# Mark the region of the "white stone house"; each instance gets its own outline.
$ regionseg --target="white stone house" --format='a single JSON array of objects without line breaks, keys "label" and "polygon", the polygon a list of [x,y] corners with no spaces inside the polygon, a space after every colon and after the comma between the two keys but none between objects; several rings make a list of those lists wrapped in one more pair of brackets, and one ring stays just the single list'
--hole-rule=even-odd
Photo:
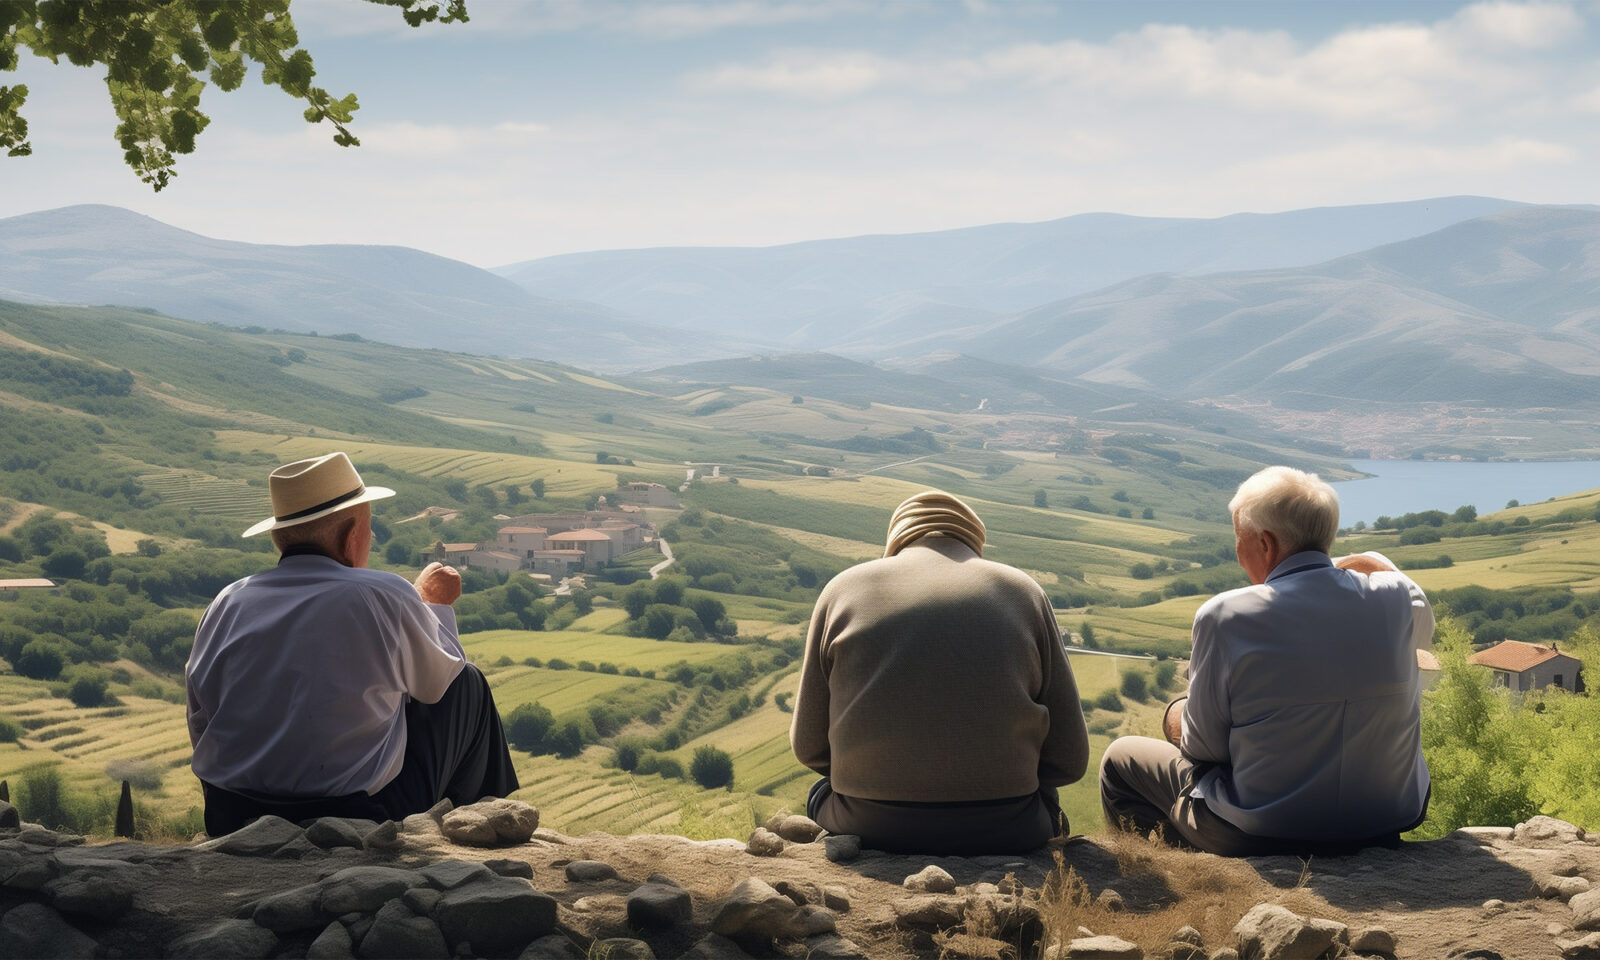
[{"label": "white stone house", "polygon": [[1554,641],[1549,646],[1508,640],[1472,655],[1469,662],[1492,670],[1495,684],[1516,691],[1540,690],[1550,686],[1577,692],[1584,692],[1581,660],[1560,652]]}]

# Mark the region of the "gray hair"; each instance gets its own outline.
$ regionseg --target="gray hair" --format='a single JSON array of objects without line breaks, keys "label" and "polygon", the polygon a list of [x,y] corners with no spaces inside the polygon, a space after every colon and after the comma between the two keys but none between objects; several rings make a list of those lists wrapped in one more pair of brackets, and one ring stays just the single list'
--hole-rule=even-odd
[{"label": "gray hair", "polygon": [[293,547],[311,546],[330,554],[336,553],[353,525],[362,522],[363,507],[370,516],[370,505],[363,503],[302,523],[271,530],[270,535],[275,546],[281,553]]},{"label": "gray hair", "polygon": [[1291,553],[1303,550],[1317,550],[1330,554],[1337,532],[1339,517],[1339,502],[1335,490],[1315,474],[1283,466],[1272,466],[1257,472],[1242,483],[1228,505],[1236,526],[1250,531],[1274,533]]}]

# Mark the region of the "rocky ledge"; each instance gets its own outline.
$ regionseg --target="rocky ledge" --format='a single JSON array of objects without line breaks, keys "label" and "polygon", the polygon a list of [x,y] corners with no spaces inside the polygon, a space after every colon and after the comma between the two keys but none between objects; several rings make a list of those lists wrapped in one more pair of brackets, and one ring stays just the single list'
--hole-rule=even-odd
[{"label": "rocky ledge", "polygon": [[1600,843],[1572,824],[1541,817],[1512,828],[1469,828],[1441,840],[1331,859],[1260,858],[1236,861],[1178,851],[1136,836],[1070,837],[1027,856],[928,858],[864,851],[853,837],[830,836],[804,817],[780,813],[745,840],[694,841],[672,836],[565,835],[539,827],[537,809],[498,799],[453,810],[446,804],[397,824],[327,818],[301,826],[269,817],[226,837],[189,845],[99,844],[16,821],[15,812],[0,804],[0,957],[358,957],[686,958],[798,957],[1170,958],[1214,960],[1364,957],[1454,957],[1466,960],[1600,959]]}]

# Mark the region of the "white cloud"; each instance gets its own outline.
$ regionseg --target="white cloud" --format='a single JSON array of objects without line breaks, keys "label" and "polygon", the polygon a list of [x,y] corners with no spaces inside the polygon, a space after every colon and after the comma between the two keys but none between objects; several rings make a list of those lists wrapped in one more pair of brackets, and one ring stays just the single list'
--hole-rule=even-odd
[{"label": "white cloud", "polygon": [[1464,38],[1490,45],[1499,45],[1531,50],[1541,50],[1571,42],[1584,33],[1586,24],[1582,16],[1571,4],[1538,2],[1533,3],[1485,2],[1466,7],[1442,26],[1447,31],[1459,31]]},{"label": "white cloud", "polygon": [[780,54],[761,65],[728,65],[691,75],[685,81],[689,89],[698,92],[760,92],[807,99],[828,99],[858,95],[881,85],[889,72],[901,72],[899,66],[884,58],[861,52],[826,53],[822,52],[792,51]]}]

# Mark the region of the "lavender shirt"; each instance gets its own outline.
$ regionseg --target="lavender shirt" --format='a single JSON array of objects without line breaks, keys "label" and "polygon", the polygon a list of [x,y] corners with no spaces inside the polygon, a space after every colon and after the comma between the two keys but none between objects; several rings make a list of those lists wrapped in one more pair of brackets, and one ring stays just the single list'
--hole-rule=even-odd
[{"label": "lavender shirt", "polygon": [[1430,781],[1420,745],[1420,682],[1414,650],[1430,648],[1435,617],[1421,588],[1399,571],[1364,575],[1336,568],[1326,554],[1309,550],[1287,557],[1263,583],[1222,593],[1204,604],[1195,615],[1189,696],[1184,709],[1181,751],[1194,761],[1216,765],[1202,773],[1190,795],[1204,799],[1209,810],[1253,836],[1336,841],[1375,836],[1410,826],[1421,813]]},{"label": "lavender shirt", "polygon": [[403,708],[408,696],[426,703],[438,702],[465,663],[451,606],[425,603],[410,583],[393,573],[347,567],[321,555],[285,556],[277,567],[226,586],[203,615],[186,669],[189,732],[194,749],[192,769],[199,778],[216,786],[283,797],[336,796],[360,791],[377,792],[400,772],[407,742]]}]

